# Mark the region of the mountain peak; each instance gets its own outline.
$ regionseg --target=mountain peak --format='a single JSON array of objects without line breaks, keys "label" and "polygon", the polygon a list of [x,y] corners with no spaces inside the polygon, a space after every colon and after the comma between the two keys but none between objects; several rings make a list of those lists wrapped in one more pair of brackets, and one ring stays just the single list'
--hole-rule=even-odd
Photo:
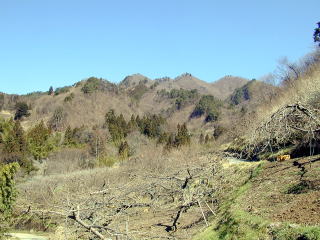
[{"label": "mountain peak", "polygon": [[128,87],[132,87],[137,85],[141,83],[143,83],[145,84],[152,81],[152,80],[145,76],[139,73],[137,73],[135,74],[129,75],[127,76],[120,82],[120,86]]}]

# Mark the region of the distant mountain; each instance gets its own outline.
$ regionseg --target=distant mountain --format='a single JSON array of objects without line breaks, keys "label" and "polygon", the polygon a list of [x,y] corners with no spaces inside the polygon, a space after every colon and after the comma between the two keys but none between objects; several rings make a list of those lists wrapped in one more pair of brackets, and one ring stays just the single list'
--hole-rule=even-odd
[{"label": "distant mountain", "polygon": [[140,84],[142,83],[148,85],[152,84],[154,81],[145,76],[141,74],[137,73],[137,74],[130,75],[125,77],[120,83],[119,86],[121,87],[128,88],[136,86],[140,83]]},{"label": "distant mountain", "polygon": [[271,85],[260,81],[255,80],[251,80],[241,87],[235,89],[231,95],[229,97],[229,101],[234,105],[238,105],[250,102],[252,104],[253,104],[268,100],[277,90],[277,87]]},{"label": "distant mountain", "polygon": [[224,99],[226,99],[229,95],[233,93],[235,89],[239,88],[246,84],[248,81],[249,80],[244,78],[232,76],[228,75],[230,76],[226,76],[210,84],[218,91],[213,94],[214,95],[219,98]]},{"label": "distant mountain", "polygon": [[175,78],[175,79],[166,78],[155,80],[160,83],[158,89],[168,89],[166,90],[175,89],[179,89],[181,88],[190,90],[195,89],[201,94],[208,94],[213,95],[218,98],[223,100],[227,98],[235,89],[244,85],[248,80],[243,78],[237,77],[225,77],[213,83],[209,83],[202,80],[188,73],[185,73]]},{"label": "distant mountain", "polygon": [[[101,78],[91,77],[85,80],[78,82],[71,86],[56,88],[53,95],[49,95],[45,92],[36,92],[25,95],[10,95],[4,94],[3,109],[14,115],[14,107],[16,102],[23,101],[27,103],[31,108],[31,116],[25,119],[24,126],[29,126],[40,120],[49,121],[54,117],[61,118],[61,125],[66,126],[79,127],[83,125],[92,126],[103,123],[106,112],[112,108],[118,113],[122,113],[128,120],[132,114],[138,114],[142,116],[146,114],[161,114],[166,117],[172,128],[175,128],[177,123],[190,121],[190,115],[194,109],[199,100],[202,95],[212,95],[217,98],[223,100],[229,99],[232,92],[236,89],[244,85],[249,81],[243,78],[227,76],[213,83],[205,82],[187,72],[173,79],[168,77],[161,78],[153,80],[139,73],[125,77],[118,85]],[[168,96],[171,90],[179,90],[181,89],[190,90],[197,89],[198,97],[191,100],[184,100],[180,98],[179,101],[186,101],[181,107],[177,108],[177,98]],[[203,118],[192,120],[194,128],[201,127],[203,123]],[[164,95],[159,94],[161,91],[167,93]]]}]

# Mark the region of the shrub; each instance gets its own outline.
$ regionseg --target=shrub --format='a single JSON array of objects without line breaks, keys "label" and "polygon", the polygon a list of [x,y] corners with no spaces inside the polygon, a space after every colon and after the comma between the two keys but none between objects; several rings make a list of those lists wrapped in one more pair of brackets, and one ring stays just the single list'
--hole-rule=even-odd
[{"label": "shrub", "polygon": [[123,141],[119,146],[119,156],[123,159],[125,159],[129,157],[130,150],[127,141]]},{"label": "shrub", "polygon": [[159,84],[159,82],[154,82],[156,83],[153,83],[150,87],[151,90],[155,89]]},{"label": "shrub", "polygon": [[26,117],[30,116],[29,109],[29,105],[28,107],[27,103],[23,102],[18,102],[17,104],[16,102],[15,108],[16,110],[14,119],[16,120],[20,120],[22,117]]},{"label": "shrub", "polygon": [[65,113],[63,108],[61,107],[57,107],[54,112],[52,116],[48,122],[48,126],[53,130],[55,131],[59,131],[62,130],[65,126],[65,122],[67,114]]},{"label": "shrub", "polygon": [[215,127],[213,135],[215,139],[216,139],[224,133],[226,129],[223,127],[219,125],[215,126]]},{"label": "shrub", "polygon": [[70,102],[74,99],[75,96],[74,93],[73,93],[69,94],[69,95],[65,97],[64,102],[67,102],[65,103]]}]

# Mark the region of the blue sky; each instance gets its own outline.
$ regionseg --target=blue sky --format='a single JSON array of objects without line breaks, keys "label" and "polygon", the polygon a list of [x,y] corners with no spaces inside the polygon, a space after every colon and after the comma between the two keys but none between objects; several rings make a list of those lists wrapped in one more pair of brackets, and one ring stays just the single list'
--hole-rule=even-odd
[{"label": "blue sky", "polygon": [[59,87],[72,84],[90,76],[102,77],[114,82],[120,82],[125,76],[135,73],[140,73],[152,78],[165,76],[174,77],[188,71],[200,79],[211,82],[227,74],[249,78],[258,78],[274,70],[280,58],[286,56],[293,62],[314,49],[312,37],[313,31],[320,18],[320,0],[262,0],[144,0],[0,0],[0,91],[10,93],[26,93],[39,90],[46,91],[50,86]]}]

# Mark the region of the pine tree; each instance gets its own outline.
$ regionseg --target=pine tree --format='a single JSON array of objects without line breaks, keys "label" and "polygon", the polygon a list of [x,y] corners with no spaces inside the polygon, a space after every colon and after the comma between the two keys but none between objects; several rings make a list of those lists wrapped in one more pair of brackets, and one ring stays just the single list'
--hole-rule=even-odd
[{"label": "pine tree", "polygon": [[51,129],[47,128],[42,120],[40,123],[31,129],[29,131],[27,135],[28,149],[29,151],[33,156],[36,160],[39,160],[47,157],[50,152],[54,149],[54,145],[49,141],[50,139],[51,133]]},{"label": "pine tree", "polygon": [[178,123],[178,127],[177,125],[178,130],[177,134],[175,138],[175,142],[176,146],[189,145],[191,141],[190,135],[188,131],[185,122],[184,124],[180,126]]},{"label": "pine tree", "polygon": [[67,146],[71,146],[76,144],[75,140],[74,139],[74,132],[70,126],[71,125],[69,125],[66,130],[65,133],[63,145]]},{"label": "pine tree", "polygon": [[317,23],[318,27],[316,29],[315,27],[313,38],[314,36],[314,41],[315,43],[319,43],[319,48],[320,46],[320,22]]},{"label": "pine tree", "polygon": [[132,132],[138,129],[138,126],[136,122],[136,116],[135,118],[134,114],[132,114],[130,120],[127,125],[128,131],[128,132]]},{"label": "pine tree", "polygon": [[13,125],[13,126],[9,131],[7,134],[6,139],[4,139],[4,152],[7,153],[25,153],[26,149],[26,142],[25,138],[24,131],[20,123],[20,121],[17,121],[9,123]]},{"label": "pine tree", "polygon": [[48,93],[48,95],[53,95],[54,94],[54,90],[52,86],[50,86]]},{"label": "pine tree", "polygon": [[19,163],[22,167],[28,168],[32,166],[31,162],[27,160],[26,155],[26,140],[24,131],[19,121],[17,121],[9,120],[5,128],[2,133],[2,141],[3,145],[2,154],[2,161],[5,163],[10,163],[15,162]]},{"label": "pine tree", "polygon": [[5,225],[7,225],[12,215],[12,212],[13,206],[17,196],[16,184],[15,183],[14,177],[19,167],[19,164],[15,163],[11,163],[3,166],[0,166],[0,239],[1,237],[1,233],[5,231],[4,227],[8,227]]}]

